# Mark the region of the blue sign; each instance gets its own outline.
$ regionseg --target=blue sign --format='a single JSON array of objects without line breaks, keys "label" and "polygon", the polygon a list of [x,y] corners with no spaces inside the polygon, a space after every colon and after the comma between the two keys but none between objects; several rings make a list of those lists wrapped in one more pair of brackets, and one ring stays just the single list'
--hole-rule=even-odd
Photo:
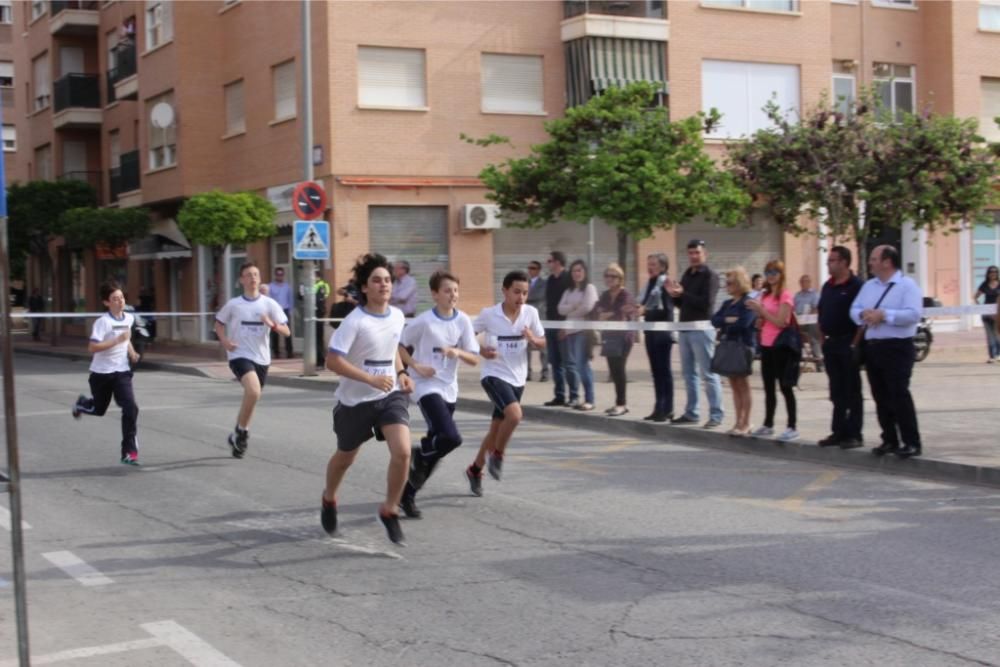
[{"label": "blue sign", "polygon": [[299,260],[328,260],[330,256],[329,225],[328,221],[304,220],[296,220],[294,224],[293,243],[293,258]]}]

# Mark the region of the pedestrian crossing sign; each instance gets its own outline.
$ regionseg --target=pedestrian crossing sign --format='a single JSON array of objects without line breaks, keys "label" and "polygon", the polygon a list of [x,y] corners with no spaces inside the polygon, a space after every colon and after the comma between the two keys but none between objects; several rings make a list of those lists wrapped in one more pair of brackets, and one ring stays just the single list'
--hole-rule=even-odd
[{"label": "pedestrian crossing sign", "polygon": [[328,221],[318,221],[296,220],[294,224],[293,237],[293,257],[297,260],[326,260],[330,259],[329,225]]}]

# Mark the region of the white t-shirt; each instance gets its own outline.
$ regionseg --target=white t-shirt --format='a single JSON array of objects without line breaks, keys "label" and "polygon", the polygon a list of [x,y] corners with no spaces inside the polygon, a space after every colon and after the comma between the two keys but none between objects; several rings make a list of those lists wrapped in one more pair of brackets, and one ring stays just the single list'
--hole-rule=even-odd
[{"label": "white t-shirt", "polygon": [[525,385],[527,375],[527,341],[522,333],[526,327],[537,337],[543,337],[544,333],[537,309],[529,305],[523,305],[513,323],[503,312],[503,302],[484,308],[472,324],[476,333],[484,333],[488,345],[496,348],[498,353],[496,359],[483,359],[480,377],[494,376],[518,387]]},{"label": "white t-shirt", "polygon": [[[94,353],[90,368],[90,372],[105,374],[129,371],[128,352],[129,341],[115,345],[105,350]],[[134,316],[127,312],[123,312],[121,319],[115,319],[108,311],[94,322],[90,340],[99,343],[107,341],[115,338],[131,328],[134,321]]]},{"label": "white t-shirt", "polygon": [[235,351],[227,351],[227,359],[244,358],[267,367],[271,361],[269,339],[270,328],[260,319],[267,314],[275,324],[287,324],[287,319],[283,310],[278,303],[268,296],[259,295],[253,299],[241,296],[230,299],[216,314],[216,320],[225,325],[228,338],[238,346]]},{"label": "white t-shirt", "polygon": [[440,316],[435,309],[430,309],[408,323],[402,334],[401,343],[405,346],[413,346],[414,350],[411,356],[417,363],[435,368],[435,375],[426,379],[413,371],[409,372],[415,387],[412,395],[413,401],[418,401],[427,394],[436,393],[442,396],[447,403],[457,402],[458,387],[457,374],[459,359],[446,357],[441,350],[446,347],[454,347],[475,354],[479,354],[479,345],[476,339],[471,320],[464,312],[454,310],[452,316],[446,319]]},{"label": "white t-shirt", "polygon": [[[397,390],[395,360],[398,346],[405,323],[405,317],[400,309],[390,306],[384,315],[371,314],[360,305],[346,317],[330,339],[329,350],[342,356],[351,364],[369,374],[391,376],[394,381],[393,390]],[[350,406],[383,398],[390,393],[381,391],[365,383],[342,377],[335,394],[340,403]]]}]

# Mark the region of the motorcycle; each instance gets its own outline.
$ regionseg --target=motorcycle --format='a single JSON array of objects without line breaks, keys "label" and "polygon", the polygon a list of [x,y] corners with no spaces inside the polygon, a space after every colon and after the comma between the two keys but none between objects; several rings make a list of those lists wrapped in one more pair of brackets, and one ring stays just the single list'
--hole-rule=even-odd
[{"label": "motorcycle", "polygon": [[[921,362],[925,360],[929,354],[933,342],[932,321],[927,317],[922,317],[919,323],[914,337],[915,359],[916,362]],[[924,297],[923,302],[924,308],[937,307],[941,307],[941,302],[935,298],[929,297]]]},{"label": "motorcycle", "polygon": [[145,316],[139,312],[131,305],[126,305],[125,310],[133,315],[134,319],[131,334],[131,343],[139,358],[133,366],[137,366],[141,363],[147,348],[153,341],[155,337],[155,326],[154,317],[147,315]]}]

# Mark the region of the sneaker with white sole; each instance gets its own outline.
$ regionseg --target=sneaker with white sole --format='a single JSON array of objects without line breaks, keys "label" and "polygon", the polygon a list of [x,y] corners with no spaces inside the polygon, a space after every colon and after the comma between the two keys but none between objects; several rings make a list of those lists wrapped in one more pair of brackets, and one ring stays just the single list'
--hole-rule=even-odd
[{"label": "sneaker with white sole", "polygon": [[777,438],[779,441],[788,442],[796,440],[801,436],[798,431],[792,428],[788,428]]},{"label": "sneaker with white sole", "polygon": [[766,426],[762,426],[752,431],[750,435],[753,437],[770,437],[774,435],[774,429]]}]

